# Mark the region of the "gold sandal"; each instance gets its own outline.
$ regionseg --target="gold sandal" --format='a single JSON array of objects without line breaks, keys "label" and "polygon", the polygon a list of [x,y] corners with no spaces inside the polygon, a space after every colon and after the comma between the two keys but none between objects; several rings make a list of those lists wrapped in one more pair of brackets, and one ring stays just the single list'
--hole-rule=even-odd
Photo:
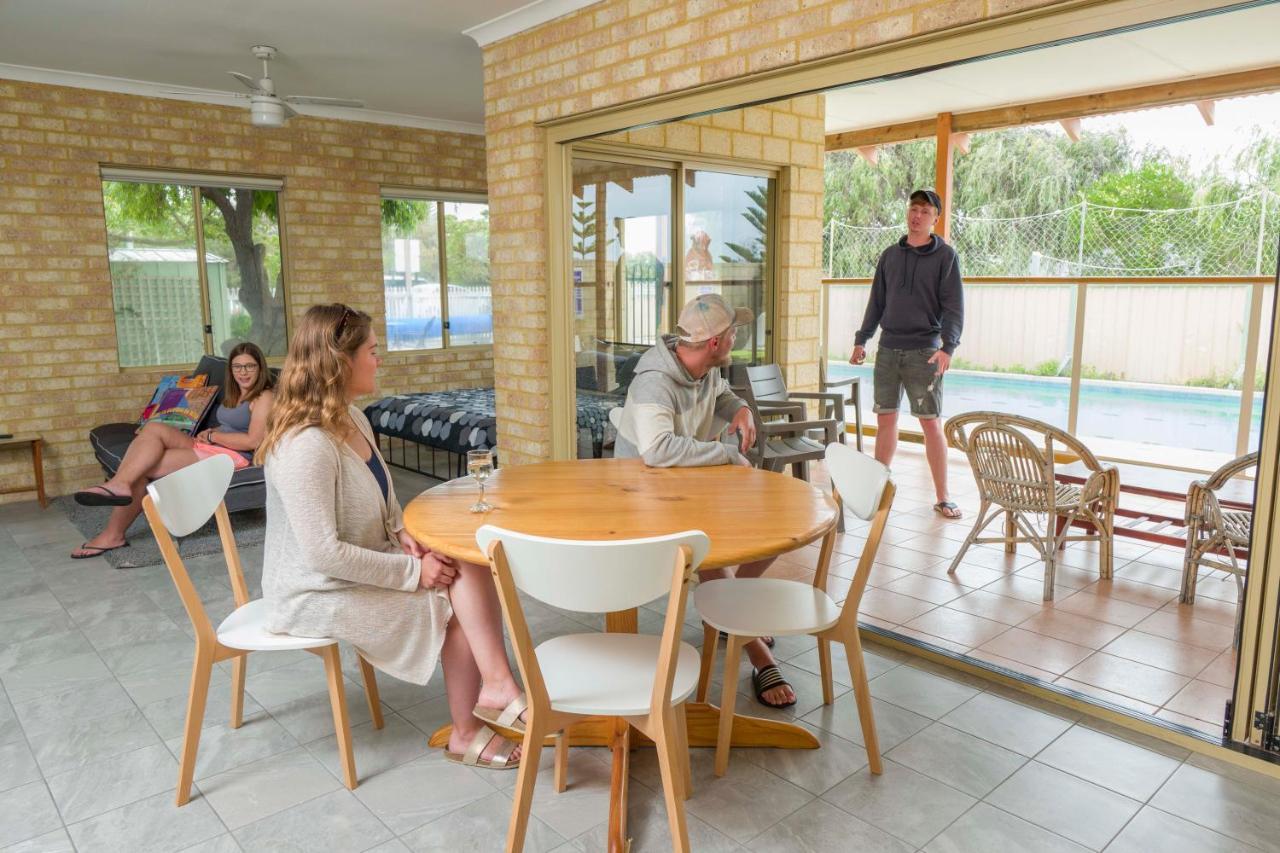
[{"label": "gold sandal", "polygon": [[490,725],[507,729],[521,734],[525,733],[525,725],[520,716],[528,707],[527,696],[522,692],[502,710],[478,705],[473,709],[473,716]]},{"label": "gold sandal", "polygon": [[[445,759],[451,762],[482,769],[504,770],[517,769],[520,764],[520,759],[511,762],[511,755],[519,745],[486,726],[481,728],[473,738],[465,753],[456,753],[445,750]],[[483,750],[495,738],[501,739],[504,743],[492,757],[487,759],[481,757]]]}]

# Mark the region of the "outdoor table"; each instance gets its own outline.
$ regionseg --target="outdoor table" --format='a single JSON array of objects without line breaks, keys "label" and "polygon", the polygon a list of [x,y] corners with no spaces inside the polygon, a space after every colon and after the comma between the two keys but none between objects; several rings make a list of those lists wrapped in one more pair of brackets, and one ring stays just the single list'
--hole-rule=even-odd
[{"label": "outdoor table", "polygon": [[[452,480],[417,496],[404,510],[406,528],[425,547],[459,560],[485,564],[488,560],[475,541],[475,532],[485,524],[548,537],[584,540],[634,539],[696,529],[708,534],[711,544],[701,569],[732,566],[786,553],[834,533],[838,510],[830,497],[811,484],[789,476],[734,465],[694,468],[650,468],[638,460],[596,459],[503,467],[486,482],[485,499],[495,507],[487,513],[469,513],[479,487],[469,478]],[[602,717],[573,726],[569,734],[572,745],[608,746],[614,751],[610,806],[610,850],[625,848],[627,724]],[[816,748],[819,741],[800,725],[734,714],[733,746]],[[715,747],[720,712],[714,705],[690,701],[686,707],[689,746]],[[606,631],[637,632],[637,609],[606,614]],[[447,744],[448,725],[431,735],[431,746]]]}]

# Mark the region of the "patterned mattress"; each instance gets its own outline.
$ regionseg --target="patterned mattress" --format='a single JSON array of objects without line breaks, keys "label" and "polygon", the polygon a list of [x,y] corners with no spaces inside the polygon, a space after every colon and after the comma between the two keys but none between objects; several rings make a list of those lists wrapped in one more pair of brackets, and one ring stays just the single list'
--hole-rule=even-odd
[{"label": "patterned mattress", "polygon": [[[496,412],[493,388],[474,388],[389,396],[378,401],[364,410],[376,434],[399,438],[454,453],[497,446]],[[597,456],[605,443],[613,439],[614,431],[608,417],[609,410],[624,404],[624,396],[579,389],[576,396],[578,429],[589,434]]]}]

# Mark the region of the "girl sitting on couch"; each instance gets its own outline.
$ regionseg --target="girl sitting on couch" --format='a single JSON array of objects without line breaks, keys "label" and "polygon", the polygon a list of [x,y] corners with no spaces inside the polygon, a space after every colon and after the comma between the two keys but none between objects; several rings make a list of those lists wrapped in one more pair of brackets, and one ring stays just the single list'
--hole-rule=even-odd
[{"label": "girl sitting on couch", "polygon": [[233,348],[228,357],[229,381],[224,381],[223,399],[216,411],[217,426],[192,436],[165,424],[154,422],[145,424],[130,445],[114,476],[104,483],[76,492],[73,498],[82,505],[115,507],[105,529],[70,554],[75,559],[86,559],[129,545],[124,533],[141,511],[141,498],[149,481],[159,478],[202,459],[221,454],[231,458],[237,470],[250,466],[254,452],[264,437],[273,398],[272,381],[264,355],[257,345],[244,341]]}]

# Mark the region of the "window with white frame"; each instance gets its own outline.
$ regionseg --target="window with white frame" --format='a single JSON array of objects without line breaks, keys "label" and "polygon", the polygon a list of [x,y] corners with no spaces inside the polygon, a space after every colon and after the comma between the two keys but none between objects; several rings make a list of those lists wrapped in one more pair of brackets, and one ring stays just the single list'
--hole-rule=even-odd
[{"label": "window with white frame", "polygon": [[488,253],[488,202],[482,197],[451,194],[417,195],[388,192],[382,198],[382,246],[388,351],[425,350],[492,343],[492,313]]}]

